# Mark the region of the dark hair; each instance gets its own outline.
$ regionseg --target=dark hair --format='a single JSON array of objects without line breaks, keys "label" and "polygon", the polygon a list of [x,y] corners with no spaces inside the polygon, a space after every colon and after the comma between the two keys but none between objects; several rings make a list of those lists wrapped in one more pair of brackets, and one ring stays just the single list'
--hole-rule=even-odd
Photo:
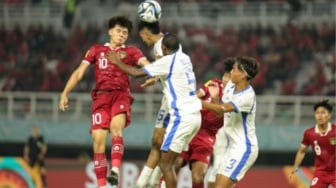
[{"label": "dark hair", "polygon": [[117,25],[119,25],[128,29],[128,32],[131,33],[132,31],[133,26],[132,23],[127,17],[123,16],[115,16],[111,18],[110,18],[108,22],[108,29],[110,29],[116,26]]},{"label": "dark hair", "polygon": [[238,68],[243,71],[245,71],[247,74],[248,80],[250,80],[254,78],[257,74],[259,71],[259,62],[255,59],[251,57],[237,57],[236,59],[236,63],[238,63]]},{"label": "dark hair", "polygon": [[323,107],[329,111],[331,113],[333,109],[332,105],[329,103],[329,100],[323,100],[319,102],[314,105],[314,111],[318,110],[317,109],[317,108],[322,107]]},{"label": "dark hair", "polygon": [[160,26],[159,22],[147,23],[149,22],[139,21],[138,24],[138,30],[139,32],[142,31],[142,30],[147,28],[152,34],[158,34],[162,31],[160,31]]},{"label": "dark hair", "polygon": [[180,43],[178,37],[176,35],[169,33],[167,34],[166,34],[162,40],[162,45],[164,45],[167,49],[172,51],[174,52],[178,50],[179,49],[179,45]]},{"label": "dark hair", "polygon": [[236,60],[234,57],[228,57],[230,58],[225,58],[223,62],[224,64],[224,73],[229,73],[231,71]]}]

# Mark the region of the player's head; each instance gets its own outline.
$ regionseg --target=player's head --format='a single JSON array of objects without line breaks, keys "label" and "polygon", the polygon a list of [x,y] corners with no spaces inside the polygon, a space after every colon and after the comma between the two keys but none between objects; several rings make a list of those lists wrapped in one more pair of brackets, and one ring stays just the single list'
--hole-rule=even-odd
[{"label": "player's head", "polygon": [[180,42],[177,36],[173,34],[169,33],[167,34],[166,34],[162,40],[162,50],[164,55],[167,55],[175,52],[178,51]]},{"label": "player's head", "polygon": [[331,116],[333,108],[331,104],[330,104],[328,100],[324,100],[320,101],[314,105],[314,114],[316,122],[319,125],[324,125],[328,123],[331,118]]},{"label": "player's head", "polygon": [[[256,76],[259,71],[259,62],[255,59],[251,57],[236,57],[235,60],[235,62],[233,66],[233,70],[236,67],[238,69],[246,75],[246,78],[248,81],[252,79]],[[232,74],[232,71],[231,72]]]},{"label": "player's head", "polygon": [[127,17],[123,16],[116,16],[109,19],[108,24],[108,32],[111,38],[112,38],[112,42],[117,44],[118,45],[122,45],[127,39],[130,32],[131,34],[132,28],[133,28],[132,23]]},{"label": "player's head", "polygon": [[333,107],[329,102],[328,100],[324,100],[320,101],[314,105],[314,111],[315,111],[319,108],[321,107],[328,111],[330,113],[332,113],[333,109]]},{"label": "player's head", "polygon": [[230,58],[225,58],[223,62],[224,64],[224,73],[229,73],[232,69],[234,62],[235,64],[236,59],[233,57],[228,57]]},{"label": "player's head", "polygon": [[33,125],[32,130],[32,135],[34,136],[38,136],[40,133],[38,125]]},{"label": "player's head", "polygon": [[224,64],[224,72],[222,76],[222,82],[224,88],[230,79],[230,71],[231,71],[234,64],[236,60],[234,57],[228,57],[230,58],[225,58],[223,62]]},{"label": "player's head", "polygon": [[144,43],[148,46],[153,46],[157,40],[161,37],[159,36],[161,32],[160,30],[160,26],[159,22],[147,23],[149,22],[139,21],[138,26],[138,31],[140,36]]}]

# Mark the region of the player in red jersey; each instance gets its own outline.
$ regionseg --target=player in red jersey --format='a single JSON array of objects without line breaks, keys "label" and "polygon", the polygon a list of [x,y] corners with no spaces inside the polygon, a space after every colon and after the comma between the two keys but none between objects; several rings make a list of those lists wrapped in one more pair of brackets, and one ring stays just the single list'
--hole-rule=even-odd
[{"label": "player in red jersey", "polygon": [[[188,145],[188,150],[181,153],[177,160],[176,164],[177,170],[182,167],[189,163],[192,173],[192,188],[204,188],[204,178],[208,168],[213,151],[213,146],[215,142],[216,138],[216,134],[219,129],[223,126],[223,114],[216,114],[215,112],[204,109],[201,110],[202,117],[202,121],[200,130],[198,132]],[[218,104],[221,103],[222,92],[223,88],[222,81],[218,79],[212,79],[203,85],[201,89],[199,89],[197,93],[198,97],[209,102]]]},{"label": "player in red jersey", "polygon": [[336,124],[330,122],[331,117],[333,108],[331,104],[326,100],[322,100],[324,101],[319,102],[314,105],[314,113],[316,124],[314,127],[306,129],[303,136],[300,148],[298,150],[295,158],[294,167],[290,175],[290,177],[296,172],[303,159],[308,148],[310,146],[312,147],[315,157],[314,165],[315,169],[314,176],[311,182],[310,188],[327,188],[331,186],[336,187],[336,168],[335,164],[336,158],[335,159],[336,145]]},{"label": "player in red jersey", "polygon": [[[122,71],[116,66],[109,62],[106,56],[109,51],[113,51],[118,54],[121,61],[126,64],[133,66],[149,64],[148,60],[144,56],[142,52],[134,46],[127,46],[124,44],[128,37],[132,29],[132,22],[124,16],[114,16],[108,22],[108,33],[110,36],[110,42],[103,45],[99,44],[92,45],[79,66],[72,74],[60,96],[59,108],[63,111],[68,108],[68,95],[83,77],[90,65],[94,65],[95,86],[91,93],[92,101],[91,116],[92,114],[91,130],[91,134],[93,141],[93,152],[94,168],[99,187],[101,188],[106,186],[106,179],[110,182],[111,185],[118,185],[119,170],[123,156],[124,148],[123,134],[123,129],[130,124],[130,114],[133,98],[130,93],[129,84],[129,77],[126,73]],[[107,170],[107,162],[105,153],[106,141],[109,131],[112,134],[111,161],[112,168],[109,177],[106,178]]]}]

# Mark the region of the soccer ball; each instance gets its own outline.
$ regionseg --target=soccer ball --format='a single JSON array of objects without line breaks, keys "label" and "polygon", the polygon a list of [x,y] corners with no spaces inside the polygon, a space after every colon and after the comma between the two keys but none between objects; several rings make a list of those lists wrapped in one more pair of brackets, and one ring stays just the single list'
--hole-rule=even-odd
[{"label": "soccer ball", "polygon": [[138,7],[138,15],[139,19],[145,22],[147,22],[151,23],[155,22],[159,20],[161,16],[161,7],[159,3],[157,1],[153,0],[148,0],[141,2],[139,6]]}]

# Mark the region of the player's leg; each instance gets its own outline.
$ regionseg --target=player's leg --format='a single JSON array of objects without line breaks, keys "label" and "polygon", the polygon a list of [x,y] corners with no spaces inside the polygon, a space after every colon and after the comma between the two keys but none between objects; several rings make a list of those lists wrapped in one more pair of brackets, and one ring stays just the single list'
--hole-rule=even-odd
[{"label": "player's leg", "polygon": [[233,186],[237,181],[235,180],[233,180],[228,177],[221,174],[217,174],[215,184],[215,188],[232,188]]},{"label": "player's leg", "polygon": [[106,185],[107,164],[107,161],[105,153],[105,144],[108,133],[108,130],[104,129],[95,129],[91,131],[91,132],[93,143],[93,154],[94,166],[94,170],[96,175],[97,181],[99,188],[104,188]]},{"label": "player's leg", "polygon": [[204,179],[208,168],[208,164],[202,161],[195,161],[191,163],[192,175],[192,188],[204,188]]},{"label": "player's leg", "polygon": [[47,187],[46,175],[46,171],[44,159],[40,159],[39,162],[40,170],[40,174],[43,186],[43,187]]},{"label": "player's leg", "polygon": [[176,173],[174,167],[175,162],[177,157],[178,157],[179,153],[177,153],[171,150],[168,150],[168,152],[163,152],[161,153],[161,157],[159,163],[160,168],[163,174],[163,178],[167,187],[172,188],[176,188],[177,186],[177,180]]},{"label": "player's leg", "polygon": [[124,151],[124,144],[122,132],[126,124],[126,113],[121,113],[114,116],[113,117],[110,124],[110,130],[112,137],[111,144],[112,142],[111,151],[111,169],[110,173],[108,177],[108,180],[111,185],[118,185],[119,177],[120,165],[121,167]]},{"label": "player's leg", "polygon": [[137,180],[137,181],[136,185],[140,188],[146,186],[147,184],[152,187],[157,187],[159,183],[160,179],[162,175],[160,168],[158,166],[159,158],[160,160],[161,151],[160,149],[162,144],[164,135],[166,130],[166,128],[169,122],[170,116],[168,112],[168,105],[165,97],[163,97],[161,101],[161,106],[159,111],[157,117],[153,134],[152,139],[152,143],[150,152],[146,162],[146,164],[142,170]]},{"label": "player's leg", "polygon": [[[153,176],[158,176],[158,179],[160,179],[161,173],[160,169],[158,167],[157,169],[153,170],[157,165],[159,161],[161,153],[160,148],[162,144],[162,140],[165,132],[165,128],[159,128],[155,127],[152,138],[152,143],[149,155],[147,159],[146,163],[141,172],[137,180],[137,181],[136,185],[139,187],[143,187],[147,185],[148,183],[152,185],[157,183],[156,178],[152,178]],[[156,174],[152,174],[154,170],[155,173]],[[154,180],[150,181],[150,178]]]}]

